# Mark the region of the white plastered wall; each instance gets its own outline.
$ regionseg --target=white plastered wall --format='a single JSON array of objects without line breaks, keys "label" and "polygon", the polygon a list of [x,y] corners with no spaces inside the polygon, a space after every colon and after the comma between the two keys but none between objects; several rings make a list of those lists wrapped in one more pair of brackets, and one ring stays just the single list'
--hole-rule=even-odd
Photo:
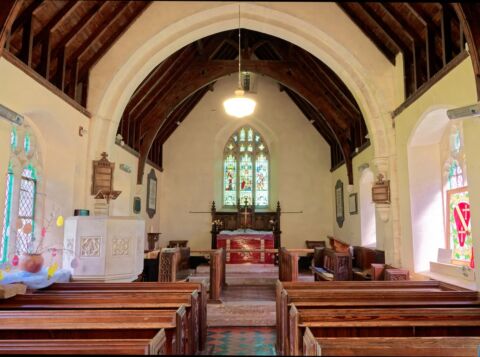
[{"label": "white plastered wall", "polygon": [[[361,171],[360,173],[359,168],[360,166],[367,164],[372,167],[373,151],[372,146],[369,146],[353,158],[352,162],[353,170],[353,179],[354,183],[351,192],[348,189],[348,178],[345,164],[341,166],[331,173],[331,178],[329,195],[332,197],[333,211],[335,213],[335,201],[333,200],[335,193],[335,187],[337,180],[341,180],[343,184],[344,208],[344,221],[341,228],[337,223],[335,214],[332,217],[335,237],[352,245],[362,246],[361,235],[361,228],[360,211],[361,207],[358,205],[359,213],[355,214],[349,214],[349,197],[350,193],[354,193],[359,193]],[[380,236],[376,238],[379,242],[378,248],[382,247],[383,237]]]},{"label": "white plastered wall", "polygon": [[251,117],[241,120],[230,117],[225,114],[222,105],[224,99],[232,94],[236,86],[236,76],[230,76],[218,81],[213,92],[208,92],[170,137],[164,145],[163,154],[164,171],[160,183],[160,224],[162,245],[173,239],[187,239],[192,248],[202,249],[209,248],[211,244],[211,220],[210,209],[212,200],[215,200],[217,210],[222,210],[222,164],[224,147],[231,134],[242,125],[250,125],[260,132],[267,144],[271,155],[271,192],[270,209],[274,211],[278,199],[283,211],[303,213],[283,213],[281,217],[282,245],[288,247],[302,247],[307,239],[315,240],[332,233],[332,204],[330,192],[330,150],[329,146],[284,92],[280,92],[276,82],[266,77],[258,78],[257,94],[253,95],[258,103],[255,112]]},{"label": "white plastered wall", "polygon": [[[34,80],[19,69],[3,58],[0,58],[0,71],[2,82],[0,89],[0,103],[25,117],[27,123],[35,133],[41,153],[43,164],[42,182],[39,186],[45,192],[38,192],[42,196],[46,217],[55,208],[66,217],[72,215],[75,208],[85,208],[85,176],[87,161],[87,138],[78,136],[79,125],[88,129],[90,120],[62,99]],[[45,239],[44,247],[52,246],[63,247],[63,227],[57,227],[54,223],[49,230]],[[4,166],[4,161],[8,162],[9,148],[2,140],[0,154],[2,182],[8,166]],[[2,124],[0,135],[3,140],[8,134],[9,145],[9,127]],[[50,264],[53,259],[61,259],[61,251],[56,258],[46,255],[46,264]],[[1,212],[3,224],[3,208]]]},{"label": "white plastered wall", "polygon": [[[430,113],[442,109],[454,108],[472,104],[477,102],[474,75],[470,57],[466,59],[436,83],[424,94],[395,118],[396,138],[399,185],[400,210],[400,220],[402,231],[402,250],[401,254],[402,266],[415,270],[415,246],[413,230],[418,229],[412,221],[413,208],[411,199],[411,195],[415,193],[418,187],[413,187],[414,185],[421,186],[422,182],[410,182],[410,175],[420,174],[419,172],[409,173],[416,168],[409,166],[408,151],[409,144],[415,132],[420,126],[424,118]],[[468,158],[476,158],[480,149],[478,138],[480,131],[478,119],[464,120],[464,137],[465,153],[467,158],[467,173],[469,181],[469,190],[471,194],[472,232],[474,239],[474,250],[480,251],[480,242],[475,237],[479,228],[480,206],[480,200],[474,195],[480,191],[480,176],[478,170],[478,160]],[[480,270],[477,263],[476,274],[478,277]],[[430,248],[436,252],[435,245]]]}]

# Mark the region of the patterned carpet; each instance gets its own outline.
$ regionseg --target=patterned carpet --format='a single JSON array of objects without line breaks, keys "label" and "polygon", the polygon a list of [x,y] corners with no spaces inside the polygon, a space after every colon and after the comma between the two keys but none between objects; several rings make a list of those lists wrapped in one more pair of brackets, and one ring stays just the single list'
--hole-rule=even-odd
[{"label": "patterned carpet", "polygon": [[210,355],[245,355],[272,356],[276,355],[275,350],[275,341],[276,337],[275,328],[267,327],[212,327],[208,329],[208,349]]}]

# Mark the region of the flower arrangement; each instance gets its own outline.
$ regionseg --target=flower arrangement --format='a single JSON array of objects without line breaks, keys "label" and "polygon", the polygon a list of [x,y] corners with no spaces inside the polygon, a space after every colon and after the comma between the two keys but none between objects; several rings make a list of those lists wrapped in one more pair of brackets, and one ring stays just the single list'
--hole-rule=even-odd
[{"label": "flower arrangement", "polygon": [[[54,209],[46,220],[40,231],[40,238],[38,241],[33,230],[33,224],[29,222],[26,224],[22,218],[17,218],[17,253],[30,254],[41,254],[47,251],[52,252],[54,257],[56,254],[56,248],[50,247],[44,248],[44,239],[53,222],[56,222],[57,227],[63,226],[64,220],[63,216],[58,214],[58,210],[54,208]],[[31,239],[21,239],[28,236],[29,234]]]}]

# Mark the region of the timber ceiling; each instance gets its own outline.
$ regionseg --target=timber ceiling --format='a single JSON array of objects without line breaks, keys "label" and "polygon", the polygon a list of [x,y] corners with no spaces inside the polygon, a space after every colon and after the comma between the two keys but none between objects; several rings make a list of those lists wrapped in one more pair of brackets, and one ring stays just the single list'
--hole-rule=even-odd
[{"label": "timber ceiling", "polygon": [[[138,16],[149,7],[150,1],[0,0],[1,35],[6,32],[5,49],[72,99],[86,108],[89,71]],[[208,90],[213,90],[215,81],[224,75],[235,73],[237,53],[237,31],[227,31],[207,37],[186,46],[169,57],[150,73],[132,96],[125,110],[118,130],[128,145],[140,153],[139,175],[147,156],[157,166],[162,166],[162,145]],[[365,122],[357,104],[349,91],[336,74],[311,54],[283,40],[253,31],[243,30],[242,55],[246,70],[269,76],[279,82],[279,88],[287,94],[332,148],[332,168],[345,161],[351,179],[351,158],[357,148],[367,145]],[[337,4],[393,65],[399,52],[404,56],[405,95],[407,99],[430,83],[432,78],[465,49],[466,39],[453,5],[448,3],[422,3],[338,2]],[[11,8],[15,8],[14,21],[7,21]]]}]

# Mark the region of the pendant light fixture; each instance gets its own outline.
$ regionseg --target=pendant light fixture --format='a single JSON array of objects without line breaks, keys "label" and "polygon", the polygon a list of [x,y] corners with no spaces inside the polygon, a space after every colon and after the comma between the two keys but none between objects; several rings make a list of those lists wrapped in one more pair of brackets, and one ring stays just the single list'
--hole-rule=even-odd
[{"label": "pendant light fixture", "polygon": [[238,87],[235,91],[235,96],[225,100],[223,104],[225,111],[228,115],[233,116],[238,118],[242,118],[251,115],[254,111],[256,103],[253,99],[245,97],[244,95],[245,93],[242,87],[241,78],[241,43],[240,20],[240,6],[239,4],[238,29],[238,39],[239,37],[238,46]]}]

